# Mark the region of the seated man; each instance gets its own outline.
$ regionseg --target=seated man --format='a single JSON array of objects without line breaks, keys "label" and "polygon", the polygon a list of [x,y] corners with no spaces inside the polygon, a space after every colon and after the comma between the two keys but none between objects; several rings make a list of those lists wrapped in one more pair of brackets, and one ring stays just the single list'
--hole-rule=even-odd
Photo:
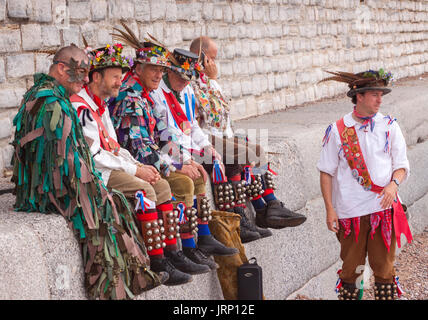
[{"label": "seated man", "polygon": [[[168,54],[167,50],[157,43],[147,42],[141,43],[137,38],[130,42],[126,39],[133,38],[131,34],[126,34],[127,36],[124,40],[136,50],[136,65],[125,77],[118,97],[110,102],[111,115],[119,141],[123,147],[127,148],[136,159],[146,164],[153,165],[169,183],[174,197],[172,203],[175,209],[180,212],[180,218],[178,222],[180,229],[180,236],[184,254],[191,260],[198,264],[207,265],[212,269],[218,268],[215,262],[202,254],[195,244],[194,237],[197,226],[195,213],[199,210],[208,216],[209,208],[202,209],[202,203],[208,202],[204,196],[205,186],[202,177],[194,184],[192,178],[200,176],[198,164],[182,165],[180,159],[176,159],[161,151],[162,144],[174,143],[175,137],[169,134],[165,123],[159,119],[159,115],[152,108],[153,101],[149,94],[152,90],[156,89],[162,76],[164,69],[169,67]],[[176,259],[171,258],[171,262],[175,263]],[[195,200],[198,205],[194,206]],[[164,253],[169,256],[168,252]]]},{"label": "seated man", "polygon": [[126,299],[158,285],[167,279],[167,274],[162,273],[160,277],[148,269],[148,258],[132,214],[123,195],[117,191],[109,192],[96,168],[86,141],[76,112],[72,107],[69,96],[80,91],[83,85],[88,81],[89,61],[84,51],[72,45],[61,49],[55,55],[48,75],[39,73],[34,75],[34,85],[27,91],[13,123],[16,128],[13,144],[15,148],[12,162],[14,168],[12,180],[15,184],[16,202],[14,206],[16,211],[35,211],[43,213],[60,213],[72,225],[81,245],[85,274],[85,286],[90,299]]},{"label": "seated man", "polygon": [[[91,141],[90,149],[93,156],[96,168],[99,169],[108,188],[121,191],[134,206],[139,201],[139,206],[135,209],[140,225],[142,234],[150,260],[151,270],[158,272],[163,271],[168,272],[169,278],[164,285],[178,285],[186,283],[192,280],[191,274],[196,274],[210,271],[208,267],[195,264],[180,253],[176,244],[176,237],[179,236],[175,224],[168,224],[169,216],[173,214],[173,207],[171,201],[171,192],[168,182],[161,178],[155,167],[138,162],[128,151],[119,145],[105,100],[108,98],[117,96],[122,83],[122,72],[129,71],[128,60],[122,56],[122,44],[116,44],[93,50],[89,54],[91,58],[91,69],[89,73],[89,84],[78,93],[70,98],[82,123],[84,136]],[[164,250],[180,260],[180,271],[164,256]],[[173,226],[173,232],[168,231]],[[139,199],[143,193],[143,199]],[[136,197],[137,193],[141,195]]]},{"label": "seated man", "polygon": [[[170,54],[171,66],[163,76],[158,88],[150,95],[154,103],[153,109],[160,115],[161,120],[168,124],[168,132],[176,137],[177,141],[175,143],[181,151],[185,162],[181,169],[174,171],[167,179],[176,197],[181,197],[186,202],[186,206],[192,206],[192,199],[183,197],[185,189],[194,186],[195,198],[206,199],[205,201],[194,201],[193,206],[198,209],[198,248],[208,255],[233,255],[239,251],[235,248],[228,248],[214,238],[209,230],[210,211],[204,213],[204,203],[208,203],[205,194],[205,183],[208,175],[200,163],[192,158],[200,159],[201,155],[211,162],[213,158],[220,159],[218,155],[199,126],[194,116],[194,105],[195,101],[192,97],[191,89],[189,82],[197,73],[195,66],[197,59],[191,52],[176,48],[171,56]],[[194,247],[195,243],[186,243],[182,246]]]},{"label": "seated man", "polygon": [[[204,70],[198,80],[192,83],[193,89],[199,103],[196,116],[201,126],[209,135],[209,139],[222,156],[226,167],[225,172],[228,179],[233,185],[233,190],[241,190],[246,189],[246,194],[250,199],[256,213],[256,223],[260,228],[255,227],[248,223],[240,226],[258,232],[263,236],[268,236],[272,233],[261,228],[281,228],[298,226],[306,220],[305,216],[291,211],[285,207],[283,203],[277,199],[274,193],[275,186],[272,176],[277,174],[271,170],[264,151],[260,145],[249,143],[247,137],[241,138],[234,135],[233,128],[230,117],[230,105],[224,97],[216,80],[217,72],[215,61],[217,54],[217,47],[214,41],[208,37],[201,37],[196,39],[191,43],[190,50],[203,59]],[[237,200],[235,204],[234,211],[245,218],[241,222],[246,222],[244,213],[245,203],[242,192],[235,192]],[[245,183],[250,185],[245,187]]]}]

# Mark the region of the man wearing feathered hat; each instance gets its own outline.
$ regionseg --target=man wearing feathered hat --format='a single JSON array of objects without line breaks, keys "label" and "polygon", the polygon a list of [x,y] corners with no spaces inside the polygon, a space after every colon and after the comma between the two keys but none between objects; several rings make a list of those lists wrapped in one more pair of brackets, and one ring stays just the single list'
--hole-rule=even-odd
[{"label": "man wearing feathered hat", "polygon": [[363,294],[363,283],[358,283],[367,257],[375,279],[375,299],[388,300],[393,299],[402,293],[394,267],[396,242],[400,248],[400,237],[403,232],[410,243],[412,237],[402,205],[398,196],[398,188],[409,176],[409,163],[406,153],[406,143],[396,119],[389,115],[385,116],[379,112],[383,95],[392,92],[388,86],[392,78],[392,74],[380,69],[378,71],[370,70],[356,74],[344,72],[328,72],[334,75],[321,81],[332,80],[347,83],[349,87],[347,96],[351,98],[355,109],[328,127],[323,140],[323,146],[317,167],[320,172],[321,191],[325,202],[327,228],[336,233],[340,246],[340,256],[343,262],[336,288],[339,299],[361,299]]},{"label": "man wearing feathered hat", "polygon": [[[247,137],[239,137],[234,133],[233,126],[230,116],[230,104],[224,96],[217,80],[217,69],[215,65],[218,50],[215,42],[207,36],[201,36],[192,41],[190,50],[199,55],[203,61],[203,69],[197,81],[192,82],[192,86],[196,95],[199,104],[197,117],[200,125],[207,133],[211,142],[222,156],[228,181],[225,185],[232,184],[236,200],[230,210],[241,215],[241,237],[243,242],[251,240],[254,234],[258,235],[255,239],[273,234],[266,227],[278,229],[298,226],[306,220],[305,216],[291,211],[285,207],[283,203],[276,198],[273,177],[278,174],[271,169],[262,146],[250,142]],[[245,200],[248,196],[256,212],[255,225],[248,220],[245,213]],[[225,203],[216,203],[221,210]],[[224,186],[220,183],[214,187]],[[222,201],[219,196],[215,199]]]},{"label": "man wearing feathered hat", "polygon": [[[118,97],[110,103],[111,114],[119,140],[123,147],[127,148],[136,159],[149,165],[153,165],[165,179],[169,181],[170,177],[175,175],[175,171],[181,171],[183,166],[179,159],[163,151],[163,145],[175,145],[175,137],[169,131],[167,126],[153,108],[153,101],[150,95],[151,91],[157,88],[162,77],[164,70],[170,66],[169,57],[169,51],[155,40],[140,42],[132,32],[124,25],[126,32],[116,29],[120,33],[115,35],[134,48],[136,52],[135,67],[126,74]],[[185,243],[193,241],[196,224],[195,210],[185,199],[191,199],[193,204],[194,189],[184,190],[179,189],[186,184],[186,180],[176,185],[170,185],[173,196],[170,205],[177,217],[166,219],[169,226],[165,226],[166,230],[173,228],[180,237],[182,244],[183,250],[177,250],[177,239],[168,240],[165,250],[165,255],[173,266],[184,272],[194,274],[206,272],[217,267],[214,261],[203,254],[196,248],[190,255]],[[200,203],[204,202],[204,212],[208,212],[207,199],[200,198]],[[159,268],[158,263],[154,261],[154,269]]]},{"label": "man wearing feathered hat", "polygon": [[[174,135],[176,139],[175,144],[183,158],[183,164],[181,168],[172,173],[167,179],[170,184],[175,196],[185,203],[186,207],[194,207],[197,211],[197,229],[198,239],[197,244],[191,239],[182,243],[190,257],[197,247],[207,255],[213,255],[226,256],[236,254],[238,249],[227,247],[213,237],[210,231],[208,223],[211,218],[211,210],[203,210],[208,201],[205,195],[205,184],[208,178],[208,174],[198,160],[202,158],[220,160],[219,156],[208,140],[205,134],[199,126],[195,117],[196,100],[189,82],[197,77],[199,69],[198,63],[198,56],[184,49],[175,49],[170,58],[171,66],[163,76],[158,89],[153,92],[154,109],[159,113],[164,122],[168,124],[168,131]],[[194,193],[193,197],[186,196],[189,192]]]},{"label": "man wearing feathered hat", "polygon": [[[79,93],[71,98],[81,120],[85,136],[92,141],[91,148],[96,166],[102,174],[107,187],[121,191],[135,205],[135,211],[141,227],[142,233],[153,271],[159,272],[163,271],[168,272],[169,278],[164,284],[169,285],[178,285],[186,283],[192,280],[191,275],[183,272],[174,267],[164,253],[167,249],[172,254],[179,254],[176,244],[177,230],[169,230],[172,226],[166,223],[171,217],[175,220],[171,199],[172,195],[168,182],[161,177],[157,169],[152,164],[145,164],[135,159],[128,150],[120,146],[105,100],[117,97],[122,83],[122,72],[130,71],[129,63],[133,59],[122,57],[122,44],[117,43],[90,52],[91,60],[91,70],[89,74],[89,84],[82,89]],[[205,266],[195,265],[192,261],[181,259],[182,265],[181,269],[193,273],[208,272],[209,268]],[[133,97],[132,102],[136,102]],[[128,72],[127,77],[131,76]]]},{"label": "man wearing feathered hat", "polygon": [[127,208],[127,202],[123,194],[115,190],[109,191],[95,166],[90,149],[85,139],[79,119],[69,100],[69,96],[79,92],[88,80],[88,74],[90,70],[89,60],[85,52],[74,44],[60,49],[55,54],[48,74],[34,74],[34,84],[25,95],[21,106],[14,120],[16,128],[14,142],[15,152],[13,157],[14,171],[12,180],[16,185],[16,202],[14,206],[17,211],[55,213],[63,215],[77,236],[82,249],[85,277],[85,288],[90,299],[129,299],[145,290],[161,284],[168,275],[164,273],[160,277],[148,269],[148,257],[131,211]]}]

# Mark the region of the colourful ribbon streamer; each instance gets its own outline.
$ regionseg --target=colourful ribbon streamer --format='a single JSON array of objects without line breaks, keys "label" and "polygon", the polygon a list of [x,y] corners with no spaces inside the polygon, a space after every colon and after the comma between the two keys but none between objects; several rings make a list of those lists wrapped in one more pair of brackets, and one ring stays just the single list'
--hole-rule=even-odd
[{"label": "colourful ribbon streamer", "polygon": [[404,294],[404,292],[401,287],[399,282],[399,278],[397,275],[394,279],[394,281],[397,287],[397,296],[400,297]]},{"label": "colourful ribbon streamer", "polygon": [[139,208],[139,206],[144,213],[147,208],[147,204],[145,201],[145,192],[143,191],[137,191],[135,195],[136,200],[137,198],[137,203],[135,209],[136,212]]},{"label": "colourful ribbon streamer", "polygon": [[385,148],[384,146],[384,151],[385,153],[389,153],[389,149],[390,133],[388,130],[387,132],[385,132],[386,139]]},{"label": "colourful ribbon streamer", "polygon": [[327,128],[325,132],[325,134],[322,141],[322,146],[324,147],[329,141],[331,133],[332,125],[331,123]]},{"label": "colourful ribbon streamer", "polygon": [[179,224],[184,224],[186,222],[186,218],[184,212],[186,208],[185,204],[182,202],[181,202],[177,204],[177,208],[179,211]]},{"label": "colourful ribbon streamer", "polygon": [[217,184],[221,183],[226,182],[225,175],[221,168],[219,160],[214,160],[213,171],[213,175],[212,180],[213,178],[213,183]]}]

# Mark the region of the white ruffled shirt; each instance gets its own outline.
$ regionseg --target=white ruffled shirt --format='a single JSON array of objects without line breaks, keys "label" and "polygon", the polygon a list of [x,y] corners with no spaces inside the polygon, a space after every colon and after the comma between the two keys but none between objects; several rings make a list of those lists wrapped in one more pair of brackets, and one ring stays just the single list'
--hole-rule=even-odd
[{"label": "white ruffled shirt", "polygon": [[[87,116],[84,120],[85,113],[81,111],[79,118],[82,125],[84,135],[93,141],[90,146],[90,150],[93,157],[96,169],[97,169],[101,172],[103,181],[107,185],[112,170],[122,170],[133,176],[136,174],[138,161],[134,158],[132,156],[129,151],[121,147],[117,156],[102,148],[97,123],[94,119],[90,120]],[[110,137],[117,141],[117,136],[111,120],[108,108],[107,107],[101,117],[101,120]],[[97,111],[98,107],[91,97],[86,92],[84,87],[77,95],[84,99],[86,101],[93,111]],[[79,102],[73,102],[72,105],[77,110],[83,104]]]},{"label": "white ruffled shirt", "polygon": [[175,121],[165,98],[163,91],[170,93],[171,91],[162,79],[158,88],[150,93],[150,96],[155,103],[154,108],[158,111],[161,116],[161,118],[168,126],[170,131],[175,134],[178,140],[178,144],[182,145],[185,150],[194,149],[199,151],[205,147],[210,146],[211,144],[207,136],[199,126],[198,122],[195,116],[195,105],[198,103],[193,90],[190,84],[185,87],[180,93],[180,97],[184,104],[180,104],[183,111],[186,115],[191,125],[191,134],[189,135],[184,134],[178,127]]},{"label": "white ruffled shirt", "polygon": [[[371,178],[374,184],[383,187],[390,183],[394,171],[403,168],[406,170],[406,176],[403,182],[409,177],[410,171],[409,162],[407,158],[407,149],[405,140],[401,130],[396,120],[389,124],[390,118],[378,113],[373,119],[375,123],[373,133],[370,129],[370,125],[365,129],[360,130],[361,124],[354,120],[351,113],[344,115],[344,122],[346,127],[351,127],[355,126],[360,146]],[[366,191],[357,181],[352,175],[351,170],[344,154],[336,123],[333,123],[331,129],[329,138],[323,147],[321,153],[317,166],[318,170],[326,173],[332,176],[332,202],[339,219],[362,216],[384,210],[380,205],[382,198],[378,198],[378,194],[371,191]],[[389,148],[386,148],[387,136],[389,131]]]}]

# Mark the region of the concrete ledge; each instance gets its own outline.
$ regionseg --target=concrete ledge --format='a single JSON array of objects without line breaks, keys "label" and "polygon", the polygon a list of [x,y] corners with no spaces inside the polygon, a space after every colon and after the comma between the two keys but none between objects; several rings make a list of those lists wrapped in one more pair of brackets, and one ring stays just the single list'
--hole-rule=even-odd
[{"label": "concrete ledge", "polygon": [[[319,186],[319,174],[315,166],[321,149],[321,141],[327,125],[353,109],[349,99],[335,99],[235,122],[236,129],[268,129],[269,137],[267,151],[274,168],[279,174],[277,196],[290,208],[306,215],[308,220],[299,227],[273,231],[273,236],[244,245],[248,257],[254,256],[263,268],[264,292],[267,299],[282,299],[291,298],[298,292],[305,292],[312,297],[333,298],[339,251],[335,235],[328,231],[325,225],[325,214]],[[0,196],[0,299],[85,299],[82,262],[77,242],[61,216],[53,215],[31,214],[12,212],[14,198],[8,193]],[[426,86],[428,81],[412,80],[398,84],[390,95],[385,96],[381,112],[396,117],[408,143],[408,155],[411,166],[411,176],[399,191],[404,203],[408,205],[411,229],[415,234],[422,232],[428,221],[428,143],[424,139],[428,138],[428,115]],[[136,299],[224,299],[215,271],[204,275],[195,276],[193,282],[179,287],[160,287],[140,295]]]}]

